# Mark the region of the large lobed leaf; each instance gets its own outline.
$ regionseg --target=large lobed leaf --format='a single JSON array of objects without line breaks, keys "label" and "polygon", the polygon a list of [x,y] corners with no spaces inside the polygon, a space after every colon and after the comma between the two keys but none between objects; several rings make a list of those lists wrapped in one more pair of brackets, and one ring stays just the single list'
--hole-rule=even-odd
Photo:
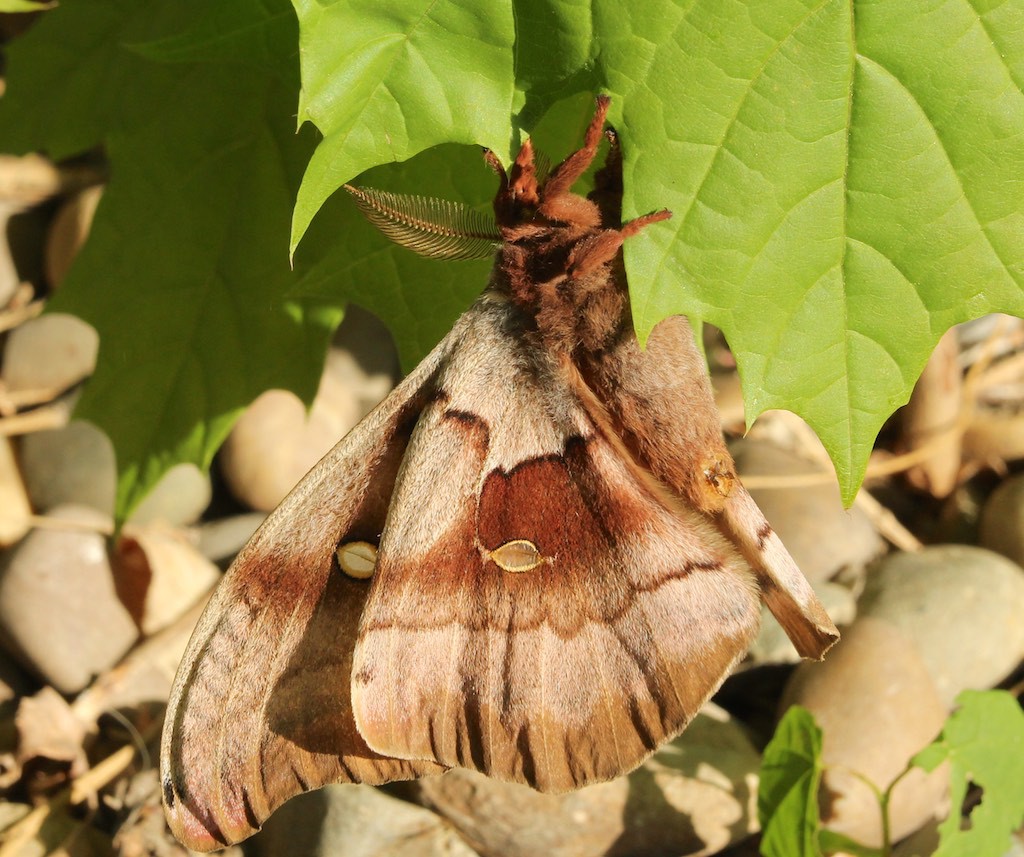
[{"label": "large lobed leaf", "polygon": [[[574,142],[592,93],[608,90],[624,148],[627,216],[669,205],[676,216],[629,241],[626,250],[636,324],[642,337],[666,314],[683,312],[722,326],[739,358],[750,419],[767,407],[788,407],[809,419],[832,453],[847,499],[858,483],[880,423],[907,395],[932,346],[949,325],[996,309],[1024,315],[1024,97],[1024,10],[1019,4],[798,2],[721,3],[717,0],[456,2],[452,0],[294,1],[299,27],[285,0],[80,0],[58,6],[10,50],[6,98],[0,100],[0,149],[43,148],[59,158],[104,142],[114,176],[90,240],[57,304],[94,322],[101,334],[100,366],[80,409],[112,435],[119,455],[121,516],[176,459],[206,464],[241,408],[264,388],[281,385],[311,396],[328,334],[346,298],[368,305],[391,324],[407,368],[437,340],[485,282],[486,266],[422,261],[374,236],[334,189],[376,164],[405,161],[361,180],[382,187],[485,205],[495,189],[475,150],[440,143],[486,144],[506,159],[554,103],[577,93],[584,97],[555,107],[565,133],[547,151],[557,158]],[[324,137],[292,133],[302,57],[299,120],[314,122]],[[292,221],[291,250],[308,228],[289,270],[288,219]]]},{"label": "large lobed leaf", "polygon": [[[951,325],[994,310],[1024,314],[1024,8],[1017,4],[972,5],[962,0],[907,0],[901,3],[779,0],[758,3],[664,0],[649,2],[529,0],[489,4],[399,0],[375,5],[375,15],[349,4],[297,0],[303,55],[303,119],[313,120],[326,135],[303,180],[292,240],[298,241],[318,202],[366,165],[402,157],[448,140],[475,140],[509,156],[500,142],[528,127],[556,98],[573,91],[605,89],[614,95],[612,116],[624,141],[627,215],[670,206],[675,218],[632,239],[626,250],[635,321],[642,339],[664,316],[683,312],[724,329],[740,363],[750,421],[766,408],[786,407],[808,419],[830,451],[847,501],[859,485],[875,435],[886,418],[905,400],[938,338]],[[466,101],[490,90],[493,98],[479,114],[464,115]],[[515,93],[493,82],[508,65],[512,56]],[[514,44],[504,25],[512,12]]]}]

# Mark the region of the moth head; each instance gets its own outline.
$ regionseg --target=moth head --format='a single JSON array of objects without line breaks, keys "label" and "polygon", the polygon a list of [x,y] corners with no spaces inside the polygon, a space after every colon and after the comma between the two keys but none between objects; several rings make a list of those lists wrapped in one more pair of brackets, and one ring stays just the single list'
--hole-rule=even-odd
[{"label": "moth head", "polygon": [[[553,169],[548,170],[542,159],[538,158],[530,139],[525,140],[507,175],[499,160],[490,153],[486,160],[499,175],[500,184],[494,203],[496,221],[506,242],[532,238],[542,229],[593,229],[601,226],[603,221],[618,218],[618,198],[606,209],[593,200],[571,193],[572,185],[582,176],[594,158],[601,139],[610,99],[606,96],[599,96],[595,113],[587,130],[583,146],[569,155]],[[618,178],[608,183],[621,188],[621,162],[613,156],[604,168],[618,173]]]},{"label": "moth head", "polygon": [[[531,285],[579,282],[596,273],[615,290],[624,291],[624,282],[599,271],[615,258],[623,241],[648,224],[669,216],[667,211],[654,213],[619,227],[622,186],[621,159],[614,132],[604,131],[610,99],[602,95],[596,99],[596,111],[587,129],[582,146],[549,171],[545,159],[538,157],[529,138],[524,142],[508,171],[494,152],[485,149],[484,160],[499,176],[499,187],[493,203],[494,218],[462,204],[345,185],[364,215],[392,240],[420,254],[434,258],[463,259],[491,257],[504,246],[508,251],[499,261],[509,278],[528,284],[530,288],[509,288],[523,305],[533,307],[535,300]],[[589,169],[604,134],[612,141],[607,162],[595,177],[595,188],[587,198],[571,192],[573,184]]]},{"label": "moth head", "polygon": [[621,194],[621,166],[617,146],[612,146],[605,168],[597,175],[594,200],[571,193],[571,188],[592,162],[600,142],[610,98],[598,96],[596,112],[587,131],[583,147],[568,156],[552,170],[543,156],[538,156],[529,137],[524,141],[508,172],[494,152],[485,149],[484,160],[499,176],[499,187],[493,202],[493,218],[468,206],[437,199],[345,185],[361,212],[390,239],[426,257],[449,259],[485,258],[493,255],[502,243],[527,242],[564,227],[576,233],[616,224]]}]

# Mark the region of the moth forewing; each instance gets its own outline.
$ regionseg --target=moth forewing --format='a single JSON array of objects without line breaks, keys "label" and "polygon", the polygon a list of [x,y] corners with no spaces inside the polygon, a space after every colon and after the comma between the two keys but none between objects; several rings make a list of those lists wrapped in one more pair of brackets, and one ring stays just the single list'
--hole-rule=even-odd
[{"label": "moth forewing", "polygon": [[740,549],[758,578],[763,599],[791,641],[801,657],[820,660],[839,639],[839,632],[779,537],[773,530],[749,493],[740,485],[729,495],[720,518],[721,527]]},{"label": "moth forewing", "polygon": [[[736,476],[734,463],[725,445],[709,379],[685,318],[673,316],[657,325],[642,351],[629,330],[601,352],[582,356],[583,374],[591,381],[609,432],[620,436],[629,451],[658,481],[703,514],[735,545],[758,577],[763,598],[802,656],[820,659],[838,638],[838,631],[782,543]],[[586,402],[592,394],[587,386],[580,397]]]}]

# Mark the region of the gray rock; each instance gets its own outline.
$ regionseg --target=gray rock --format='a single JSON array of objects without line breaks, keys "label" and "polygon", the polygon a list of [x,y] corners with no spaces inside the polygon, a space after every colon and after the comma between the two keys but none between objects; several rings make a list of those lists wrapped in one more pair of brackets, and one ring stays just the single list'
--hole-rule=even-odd
[{"label": "gray rock", "polygon": [[982,546],[1005,556],[1024,567],[1024,474],[1019,474],[1004,481],[993,493],[984,506],[979,523],[979,541]]},{"label": "gray rock", "polygon": [[105,516],[88,507],[59,506],[47,516],[73,525],[67,529],[43,528],[34,530],[0,559],[0,624],[5,630],[7,641],[28,666],[63,694],[74,694],[86,686],[94,676],[112,666],[137,639],[138,631],[127,610],[117,598],[103,535],[90,529],[110,528],[112,522]]},{"label": "gray rock", "polygon": [[98,348],[98,335],[90,325],[75,316],[57,313],[40,316],[25,322],[9,333],[3,350],[2,377],[9,390],[49,390],[62,391],[91,375],[95,365]]},{"label": "gray rock", "polygon": [[[74,420],[62,428],[29,434],[22,439],[20,458],[28,493],[35,508],[45,511],[63,504],[88,506],[108,516],[113,516],[116,491],[116,464],[113,446],[103,431],[87,421]],[[141,524],[159,520],[177,526],[195,522],[210,502],[211,490],[209,476],[191,464],[183,463],[169,469],[129,518]]]},{"label": "gray rock", "polygon": [[[867,516],[857,507],[847,510],[843,508],[837,484],[832,480],[798,487],[761,488],[753,487],[750,493],[805,575],[811,582],[828,579],[844,567],[864,565],[879,554],[884,546],[882,540]],[[787,476],[818,472],[821,467],[770,442],[746,439],[731,446],[741,476]]]},{"label": "gray rock", "polygon": [[141,524],[161,522],[174,526],[182,526],[193,523],[200,517],[210,502],[212,492],[209,475],[190,463],[179,463],[167,471],[149,493],[131,514],[129,521]]},{"label": "gray rock", "polygon": [[426,809],[397,799],[365,785],[335,785],[302,795],[288,802],[269,818],[262,830],[247,843],[246,851],[255,857],[333,857],[338,854],[347,857],[475,857],[475,852],[435,814]]},{"label": "gray rock", "polygon": [[563,795],[542,794],[524,786],[500,782],[467,770],[452,770],[439,777],[422,779],[418,785],[424,800],[453,824],[480,854],[490,857],[530,857],[541,854],[551,857],[678,855],[712,854],[756,831],[756,801],[759,755],[741,728],[717,707],[707,705],[680,737],[660,750],[630,775]]},{"label": "gray rock", "polygon": [[[797,703],[810,710],[823,731],[823,761],[828,767],[824,775],[822,813],[825,826],[872,847],[881,845],[881,823],[877,798],[857,773],[884,790],[905,768],[909,759],[937,735],[948,713],[914,644],[889,623],[879,619],[862,617],[843,632],[843,638],[821,663],[804,662],[794,673],[783,694],[781,709]],[[890,806],[893,839],[902,838],[925,824],[934,814],[948,787],[948,771],[942,766],[929,775],[917,768],[895,785]]]},{"label": "gray rock", "polygon": [[92,423],[75,420],[63,428],[26,435],[21,441],[20,458],[28,492],[35,508],[44,512],[60,504],[72,504],[90,507],[108,516],[113,515],[116,487],[116,467],[113,447],[106,435]]},{"label": "gray rock", "polygon": [[916,644],[945,705],[950,708],[960,690],[992,688],[1024,659],[1024,569],[995,553],[971,546],[946,545],[926,548],[918,553],[893,553],[873,567],[859,605],[862,614],[890,621]]},{"label": "gray rock", "polygon": [[251,537],[266,518],[266,514],[259,512],[251,512],[218,519],[200,524],[196,527],[197,548],[201,554],[216,563],[231,559]]}]

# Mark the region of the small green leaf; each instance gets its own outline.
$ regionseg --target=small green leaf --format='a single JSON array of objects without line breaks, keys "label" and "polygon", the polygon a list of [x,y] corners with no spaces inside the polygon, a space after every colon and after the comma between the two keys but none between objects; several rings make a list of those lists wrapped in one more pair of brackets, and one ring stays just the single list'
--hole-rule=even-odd
[{"label": "small green leaf", "polygon": [[761,852],[764,857],[821,857],[818,840],[819,823],[818,790],[822,774],[821,752],[822,746],[822,733],[810,712],[799,706],[791,706],[783,717],[763,754],[758,795],[758,814],[762,829]]},{"label": "small green leaf", "polygon": [[[1009,846],[1011,833],[1024,822],[1024,713],[1015,697],[1004,691],[965,691],[956,698],[959,708],[951,715],[938,739],[915,756],[911,763],[930,772],[946,760],[950,764],[952,812],[940,826],[940,845],[934,857],[1000,857]],[[970,782],[984,789],[981,801],[971,812],[969,829],[961,830],[961,807]]]}]

